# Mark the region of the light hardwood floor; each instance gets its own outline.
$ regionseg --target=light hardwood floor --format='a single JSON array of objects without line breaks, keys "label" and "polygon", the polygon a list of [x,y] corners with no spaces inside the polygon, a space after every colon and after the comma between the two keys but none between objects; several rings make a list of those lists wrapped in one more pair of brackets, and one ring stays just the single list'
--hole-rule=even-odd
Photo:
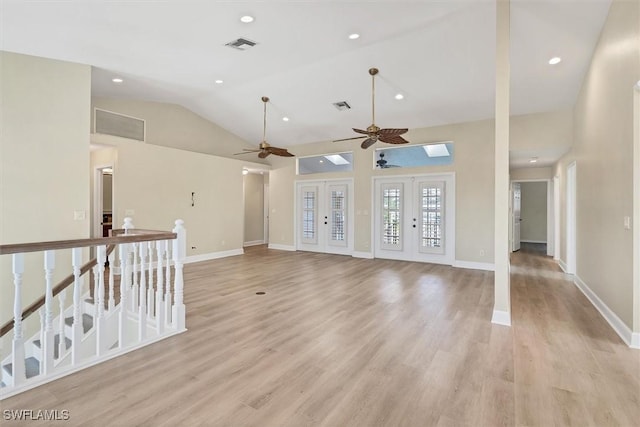
[{"label": "light hardwood floor", "polygon": [[522,252],[512,255],[512,328],[492,325],[493,273],[417,263],[361,259],[323,254],[281,252],[253,246],[245,255],[185,266],[185,294],[188,332],[1,402],[2,409],[69,409],[70,422],[55,425],[100,426],[506,426],[640,426],[640,351],[628,349],[585,298],[548,257]]}]

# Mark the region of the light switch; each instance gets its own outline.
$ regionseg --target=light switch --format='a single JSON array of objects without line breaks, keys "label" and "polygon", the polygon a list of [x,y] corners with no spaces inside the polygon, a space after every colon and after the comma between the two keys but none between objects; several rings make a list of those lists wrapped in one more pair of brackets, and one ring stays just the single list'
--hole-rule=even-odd
[{"label": "light switch", "polygon": [[135,210],[133,209],[126,209],[125,212],[125,216],[131,216],[135,215]]},{"label": "light switch", "polygon": [[86,215],[85,211],[81,210],[78,210],[74,211],[74,220],[81,221],[79,220],[84,220],[86,219]]},{"label": "light switch", "polygon": [[625,216],[623,221],[624,225],[624,229],[629,230],[631,229],[630,217],[629,216]]}]

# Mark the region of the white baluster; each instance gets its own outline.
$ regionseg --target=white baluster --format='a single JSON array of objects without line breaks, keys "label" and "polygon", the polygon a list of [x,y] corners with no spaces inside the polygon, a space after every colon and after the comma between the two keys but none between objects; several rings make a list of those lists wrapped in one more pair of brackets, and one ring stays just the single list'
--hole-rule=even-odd
[{"label": "white baluster", "polygon": [[171,289],[171,260],[170,249],[172,245],[169,241],[165,241],[166,249],[166,278],[165,282],[166,286],[165,297],[165,320],[168,326],[171,326],[172,322],[171,321],[172,298]]},{"label": "white baluster", "polygon": [[26,379],[25,370],[25,356],[23,336],[22,315],[22,306],[21,297],[22,279],[24,271],[24,254],[21,253],[12,255],[12,269],[14,277],[14,332],[12,344],[12,374],[13,386],[17,386],[23,383]]},{"label": "white baluster", "polygon": [[120,307],[118,329],[118,348],[124,348],[125,344],[126,326],[128,306],[127,295],[129,291],[130,272],[129,253],[129,244],[122,243],[118,245],[120,268],[121,266],[120,291]]},{"label": "white baluster", "polygon": [[183,263],[186,253],[186,231],[183,220],[179,219],[175,221],[175,225],[173,232],[177,234],[177,238],[173,242],[174,280],[174,285],[175,301],[172,314],[173,326],[178,332],[185,329],[186,310],[183,299]]},{"label": "white baluster", "polygon": [[157,261],[157,277],[156,296],[155,300],[156,304],[156,322],[158,335],[164,334],[165,310],[163,298],[164,284],[163,259],[166,246],[166,241],[156,241]]},{"label": "white baluster", "polygon": [[96,355],[100,357],[106,348],[106,334],[104,312],[104,296],[105,292],[104,281],[104,265],[106,261],[106,246],[97,246],[97,275],[99,276],[97,294],[94,299],[97,309],[97,314],[95,318],[96,336]]},{"label": "white baluster", "polygon": [[73,299],[73,312],[72,335],[71,360],[72,365],[78,364],[80,360],[80,344],[83,331],[81,304],[81,286],[82,286],[80,273],[82,261],[82,248],[72,248],[72,262],[74,278]]},{"label": "white baluster", "polygon": [[139,304],[138,311],[139,315],[138,334],[139,341],[143,341],[146,337],[147,314],[146,309],[146,285],[145,262],[147,251],[147,247],[144,243],[139,244],[140,266],[139,296]]},{"label": "white baluster", "polygon": [[108,283],[109,289],[108,308],[109,313],[114,309],[115,305],[114,286],[114,260],[115,256],[113,251],[107,257],[109,265],[109,276]]},{"label": "white baluster", "polygon": [[66,289],[62,289],[58,295],[59,305],[59,334],[58,355],[59,360],[66,350],[66,344],[65,321],[65,307],[66,293]]},{"label": "white baluster", "polygon": [[147,317],[151,320],[154,316],[154,310],[155,306],[154,301],[154,293],[153,266],[153,250],[154,242],[152,241],[147,242],[148,248],[148,257],[149,255],[148,264],[148,277],[147,284],[148,282],[147,299]]},{"label": "white baluster", "polygon": [[95,320],[97,317],[98,308],[97,303],[97,298],[99,283],[99,274],[98,265],[96,262],[96,264],[92,269],[94,281],[93,291],[92,295],[93,295],[92,301],[93,299],[93,311],[92,315]]},{"label": "white baluster", "polygon": [[139,270],[138,257],[138,247],[141,246],[137,243],[132,243],[131,245],[133,260],[133,274],[131,290],[132,299],[131,304],[131,308],[132,312],[138,312],[139,298],[138,299],[139,292],[139,287],[138,274]]},{"label": "white baluster", "polygon": [[45,327],[45,310],[42,306],[38,311],[40,323],[39,340],[40,340],[41,348],[42,353],[39,359],[39,372],[42,373],[44,372],[44,363],[45,365],[44,358],[45,360],[43,349],[44,338],[45,332],[44,333]]},{"label": "white baluster", "polygon": [[55,253],[52,249],[44,252],[45,290],[44,323],[41,345],[42,355],[41,373],[48,374],[53,372],[54,350],[55,341],[54,340],[53,317],[53,295],[52,291],[53,281],[53,273],[55,266]]},{"label": "white baluster", "polygon": [[[137,285],[135,291],[132,284],[137,283],[137,279],[134,277],[131,281],[127,280],[127,292],[131,292],[129,296],[131,300],[131,311],[136,313],[137,309]],[[135,277],[136,269],[136,259],[135,248],[134,243],[127,245],[128,253],[127,251],[127,260],[130,253],[133,253],[134,264],[133,273],[130,269],[128,275],[130,280],[132,273]],[[123,228],[125,231],[125,235],[131,234],[135,228],[132,218],[126,217],[124,220]]]}]

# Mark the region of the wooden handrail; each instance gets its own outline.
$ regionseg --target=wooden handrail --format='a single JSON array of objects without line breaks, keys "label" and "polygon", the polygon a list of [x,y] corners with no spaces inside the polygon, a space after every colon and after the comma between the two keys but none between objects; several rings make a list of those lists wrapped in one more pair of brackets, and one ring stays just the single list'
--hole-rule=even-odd
[{"label": "wooden handrail", "polygon": [[172,240],[176,238],[178,234],[171,232],[133,229],[124,234],[124,230],[111,230],[120,234],[118,236],[94,238],[70,240],[65,240],[41,242],[0,245],[0,255],[19,253],[36,252],[48,250],[68,249],[73,248],[94,246],[109,245],[123,243],[131,243],[145,241],[168,240]]},{"label": "wooden handrail", "polygon": [[[0,245],[0,255],[9,254],[82,247],[107,245],[107,257],[114,250],[119,243],[131,243],[145,241],[170,240],[177,238],[177,233],[151,230],[129,230],[125,236],[125,230],[119,229],[115,230],[111,230],[112,234],[117,234],[117,236],[98,238],[45,242],[5,245]],[[22,319],[24,319],[36,311],[45,304],[45,294],[43,296],[30,305],[22,311]],[[52,296],[55,296],[74,282],[75,276],[71,274],[58,283],[52,290]],[[80,277],[92,269],[97,263],[97,258],[93,258],[81,267],[80,272]],[[0,327],[0,338],[14,328],[14,320],[10,320]]]}]

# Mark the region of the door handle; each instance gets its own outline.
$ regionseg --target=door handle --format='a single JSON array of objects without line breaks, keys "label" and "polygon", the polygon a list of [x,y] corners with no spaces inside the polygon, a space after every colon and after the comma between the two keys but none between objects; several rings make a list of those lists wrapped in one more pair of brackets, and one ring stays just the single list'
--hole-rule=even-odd
[{"label": "door handle", "polygon": [[327,225],[328,224],[325,220],[324,224]]},{"label": "door handle", "polygon": [[416,225],[414,223],[413,228],[416,228]]}]

